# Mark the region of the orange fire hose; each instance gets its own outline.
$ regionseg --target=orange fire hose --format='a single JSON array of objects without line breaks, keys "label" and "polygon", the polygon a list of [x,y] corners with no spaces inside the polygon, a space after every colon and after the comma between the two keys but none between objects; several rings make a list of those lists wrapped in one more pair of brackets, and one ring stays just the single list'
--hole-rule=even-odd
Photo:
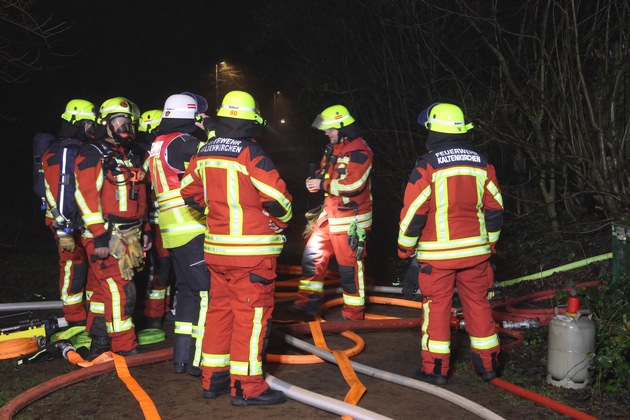
[{"label": "orange fire hose", "polygon": [[0,360],[14,358],[34,352],[39,349],[38,341],[38,337],[21,337],[0,342]]},{"label": "orange fire hose", "polygon": [[[110,372],[116,368],[113,360],[62,375],[32,388],[19,395],[0,408],[0,420],[11,419],[14,414],[27,405],[61,388]],[[368,314],[366,320],[358,321],[326,322],[321,324],[321,331],[342,332],[357,335],[347,330],[397,328],[418,328],[421,316],[404,319],[383,319],[379,316]],[[524,389],[495,377],[490,383],[522,397],[543,405],[563,414],[579,419],[594,419],[587,414],[546,397]],[[528,300],[550,298],[557,291],[538,292],[523,298],[519,298],[493,304],[495,320],[512,319],[522,319],[523,315],[514,305]],[[127,357],[126,362],[129,367],[140,366],[170,360],[172,356],[172,348]],[[381,304],[391,304],[413,308],[421,308],[421,302],[374,296],[369,296],[368,301]],[[502,333],[517,340],[501,348],[505,349],[515,347],[522,341],[523,332],[500,329]],[[293,334],[307,334],[310,328],[306,323],[297,325],[284,325],[282,329]],[[278,266],[278,273],[289,274],[301,274],[300,266]],[[548,310],[530,311],[525,310],[526,314],[545,319],[549,316]],[[343,302],[342,298],[327,301],[322,307],[323,310]],[[344,352],[363,351],[364,342],[360,337],[356,336],[362,342]],[[306,357],[300,356],[274,355],[281,359],[280,363],[292,363],[288,357]],[[586,282],[574,287],[594,286],[598,282]],[[501,307],[505,307],[508,312],[496,311]],[[337,273],[330,273],[330,277],[334,277]],[[321,362],[320,357],[312,356]]]},{"label": "orange fire hose", "polygon": [[[59,376],[34,387],[17,396],[0,408],[0,420],[9,420],[21,409],[31,403],[57,390],[74,384],[115,370],[114,360],[78,370]],[[168,348],[151,352],[144,353],[126,358],[127,365],[131,367],[140,366],[156,363],[172,359],[172,348]]]},{"label": "orange fire hose", "polygon": [[521,397],[542,405],[562,414],[569,416],[574,419],[585,420],[597,420],[596,418],[576,409],[572,408],[552,399],[525,389],[516,385],[503,380],[499,378],[496,378],[489,381],[489,383],[500,388],[510,392]]}]

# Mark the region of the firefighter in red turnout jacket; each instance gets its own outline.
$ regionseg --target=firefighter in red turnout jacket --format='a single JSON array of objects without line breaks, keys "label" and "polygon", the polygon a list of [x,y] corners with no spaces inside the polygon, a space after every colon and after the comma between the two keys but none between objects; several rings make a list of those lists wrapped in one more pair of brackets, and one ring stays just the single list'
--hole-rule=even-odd
[{"label": "firefighter in red turnout jacket", "polygon": [[182,178],[192,156],[197,153],[201,141],[192,135],[197,130],[196,117],[207,109],[207,103],[203,97],[192,94],[176,94],[168,97],[165,102],[158,134],[152,145],[148,163],[152,184],[159,210],[158,221],[164,247],[168,249],[173,261],[176,276],[177,296],[177,307],[175,317],[175,333],[173,343],[173,361],[175,373],[188,373],[198,377],[201,373],[201,349],[207,310],[209,302],[210,274],[204,260],[203,248],[204,244],[205,220],[204,213],[185,205],[180,192]]},{"label": "firefighter in red turnout jacket", "polygon": [[342,319],[359,320],[364,318],[365,293],[364,286],[364,259],[366,255],[365,241],[372,224],[371,174],[373,158],[373,153],[367,143],[360,135],[356,122],[343,105],[334,105],[324,110],[313,123],[313,127],[325,132],[330,140],[316,177],[309,177],[306,181],[306,188],[313,193],[324,191],[325,198],[322,211],[318,214],[310,237],[303,254],[302,263],[302,274],[298,294],[292,309],[304,310],[309,315],[319,315],[320,302],[324,289],[324,274],[332,255],[336,258],[339,268],[344,304],[342,310]]},{"label": "firefighter in red turnout jacket", "polygon": [[77,157],[75,171],[77,189],[75,194],[85,225],[93,237],[84,241],[97,282],[93,297],[94,301],[103,303],[102,314],[97,313],[90,329],[92,341],[89,357],[93,358],[110,349],[125,356],[139,352],[132,316],[136,299],[136,290],[132,279],[136,271],[141,269],[144,263],[144,252],[151,248],[150,228],[146,217],[147,205],[146,187],[142,165],[142,157],[129,152],[135,147],[135,134],[132,127],[132,112],[129,101],[121,96],[104,101],[101,106],[98,121],[96,140],[83,148]]},{"label": "firefighter in red turnout jacket", "polygon": [[218,112],[217,138],[201,147],[196,157],[192,159],[183,179],[181,193],[186,203],[207,214],[207,227],[204,244],[205,258],[211,272],[211,302],[207,317],[203,342],[202,373],[203,397],[214,398],[231,391],[233,406],[282,404],[287,399],[281,391],[271,390],[263,377],[262,354],[274,305],[276,259],[283,247],[283,237],[280,233],[286,226],[292,215],[291,197],[271,160],[255,140],[265,122],[259,114],[253,97],[246,92],[232,91],[226,95]]},{"label": "firefighter in red turnout jacket", "polygon": [[53,232],[58,246],[60,273],[59,278],[60,296],[63,303],[64,316],[69,326],[86,325],[87,315],[85,303],[85,289],[89,272],[86,252],[81,241],[81,234],[83,230],[83,224],[74,199],[75,184],[74,175],[74,159],[78,150],[87,142],[94,140],[95,107],[91,102],[81,99],[74,99],[69,101],[64,112],[61,116],[62,122],[56,141],[52,141],[42,158],[42,168],[44,175],[46,211],[46,224]]},{"label": "firefighter in red turnout jacket", "polygon": [[503,212],[502,198],[494,168],[483,155],[472,150],[466,134],[474,125],[465,123],[463,112],[457,105],[436,102],[420,114],[418,122],[429,130],[427,145],[429,152],[418,159],[406,187],[400,219],[398,242],[398,256],[408,261],[416,257],[420,266],[419,285],[423,297],[422,348],[422,367],[416,374],[417,379],[440,385],[446,385],[450,362],[450,318],[454,288],[457,287],[472,351],[472,362],[478,373],[487,381],[496,377],[498,366],[499,340],[487,295],[494,283],[494,275],[489,260],[499,237]]}]

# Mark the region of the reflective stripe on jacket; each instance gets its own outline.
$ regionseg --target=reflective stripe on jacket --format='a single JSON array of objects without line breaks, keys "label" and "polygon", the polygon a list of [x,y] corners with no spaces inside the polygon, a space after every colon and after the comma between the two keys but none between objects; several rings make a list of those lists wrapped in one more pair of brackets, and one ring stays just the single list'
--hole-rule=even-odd
[{"label": "reflective stripe on jacket", "polygon": [[369,229],[372,224],[372,210],[371,177],[373,158],[373,152],[363,138],[359,137],[352,140],[346,140],[333,146],[333,150],[331,154],[330,163],[326,166],[326,155],[322,159],[320,165],[320,171],[326,169],[322,186],[325,192],[324,211],[330,224],[330,234],[347,233],[352,221],[356,220],[363,229]]},{"label": "reflective stripe on jacket", "polygon": [[422,156],[417,162],[405,190],[404,206],[401,212],[398,241],[399,257],[406,257],[412,254],[415,248],[418,260],[439,268],[452,269],[467,267],[486,260],[492,252],[492,248],[498,239],[502,222],[503,205],[502,198],[494,168],[484,156],[472,150],[465,140],[446,142],[439,148]]},{"label": "reflective stripe on jacket", "polygon": [[182,149],[182,142],[190,141],[195,144],[200,143],[195,138],[185,133],[176,132],[158,136],[152,145],[148,161],[148,166],[157,203],[159,216],[158,221],[165,248],[175,248],[185,244],[195,237],[205,232],[205,216],[185,204],[180,192],[180,177],[184,173],[183,169],[176,167],[169,162],[169,149],[172,155],[176,147]]},{"label": "reflective stripe on jacket", "polygon": [[[123,147],[101,139],[98,145],[90,144],[80,150],[75,161],[75,174],[76,186],[75,197],[82,214],[83,221],[92,235],[96,237],[106,234],[105,218],[114,218],[118,220],[146,220],[147,197],[143,170],[140,162],[135,164]],[[108,150],[108,156],[103,155],[102,150]],[[105,161],[108,168],[104,168],[103,161]],[[142,230],[148,230],[148,223]]]},{"label": "reflective stripe on jacket", "polygon": [[208,256],[215,257],[225,263],[224,257],[277,256],[281,252],[284,238],[279,234],[274,233],[269,226],[269,219],[284,229],[292,216],[291,196],[288,192],[273,163],[260,146],[252,139],[235,139],[219,137],[201,147],[198,154],[192,159],[183,179],[181,193],[187,203],[207,209],[207,228],[204,249]]}]

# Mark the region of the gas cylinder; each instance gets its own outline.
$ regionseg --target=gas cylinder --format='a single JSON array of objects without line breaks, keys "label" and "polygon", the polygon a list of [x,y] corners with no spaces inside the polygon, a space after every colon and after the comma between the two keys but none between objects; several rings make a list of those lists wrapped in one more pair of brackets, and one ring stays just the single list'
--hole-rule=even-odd
[{"label": "gas cylinder", "polygon": [[550,321],[548,339],[548,373],[546,379],[547,383],[555,386],[573,389],[579,389],[585,387],[589,382],[589,374],[588,369],[592,363],[592,355],[595,349],[596,339],[596,327],[591,314],[580,310],[579,298],[575,296],[570,296],[568,307],[564,314],[558,314]]}]

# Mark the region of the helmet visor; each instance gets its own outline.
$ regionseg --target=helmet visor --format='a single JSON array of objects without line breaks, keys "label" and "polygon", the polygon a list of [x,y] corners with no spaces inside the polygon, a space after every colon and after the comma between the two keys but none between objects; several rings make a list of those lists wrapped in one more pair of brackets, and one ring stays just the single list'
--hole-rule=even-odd
[{"label": "helmet visor", "polygon": [[418,117],[418,124],[425,127],[427,122],[430,122],[431,118],[430,116],[430,112],[434,106],[441,104],[441,102],[436,102],[431,105],[421,112]]},{"label": "helmet visor", "polygon": [[208,104],[206,100],[206,99],[201,96],[191,92],[182,92],[181,94],[190,96],[194,98],[195,98],[197,105],[197,113],[203,113],[207,111],[208,109]]},{"label": "helmet visor", "polygon": [[320,114],[319,113],[311,125],[311,127],[316,128],[314,129],[322,130],[323,128],[324,122],[326,121],[324,117]]}]

